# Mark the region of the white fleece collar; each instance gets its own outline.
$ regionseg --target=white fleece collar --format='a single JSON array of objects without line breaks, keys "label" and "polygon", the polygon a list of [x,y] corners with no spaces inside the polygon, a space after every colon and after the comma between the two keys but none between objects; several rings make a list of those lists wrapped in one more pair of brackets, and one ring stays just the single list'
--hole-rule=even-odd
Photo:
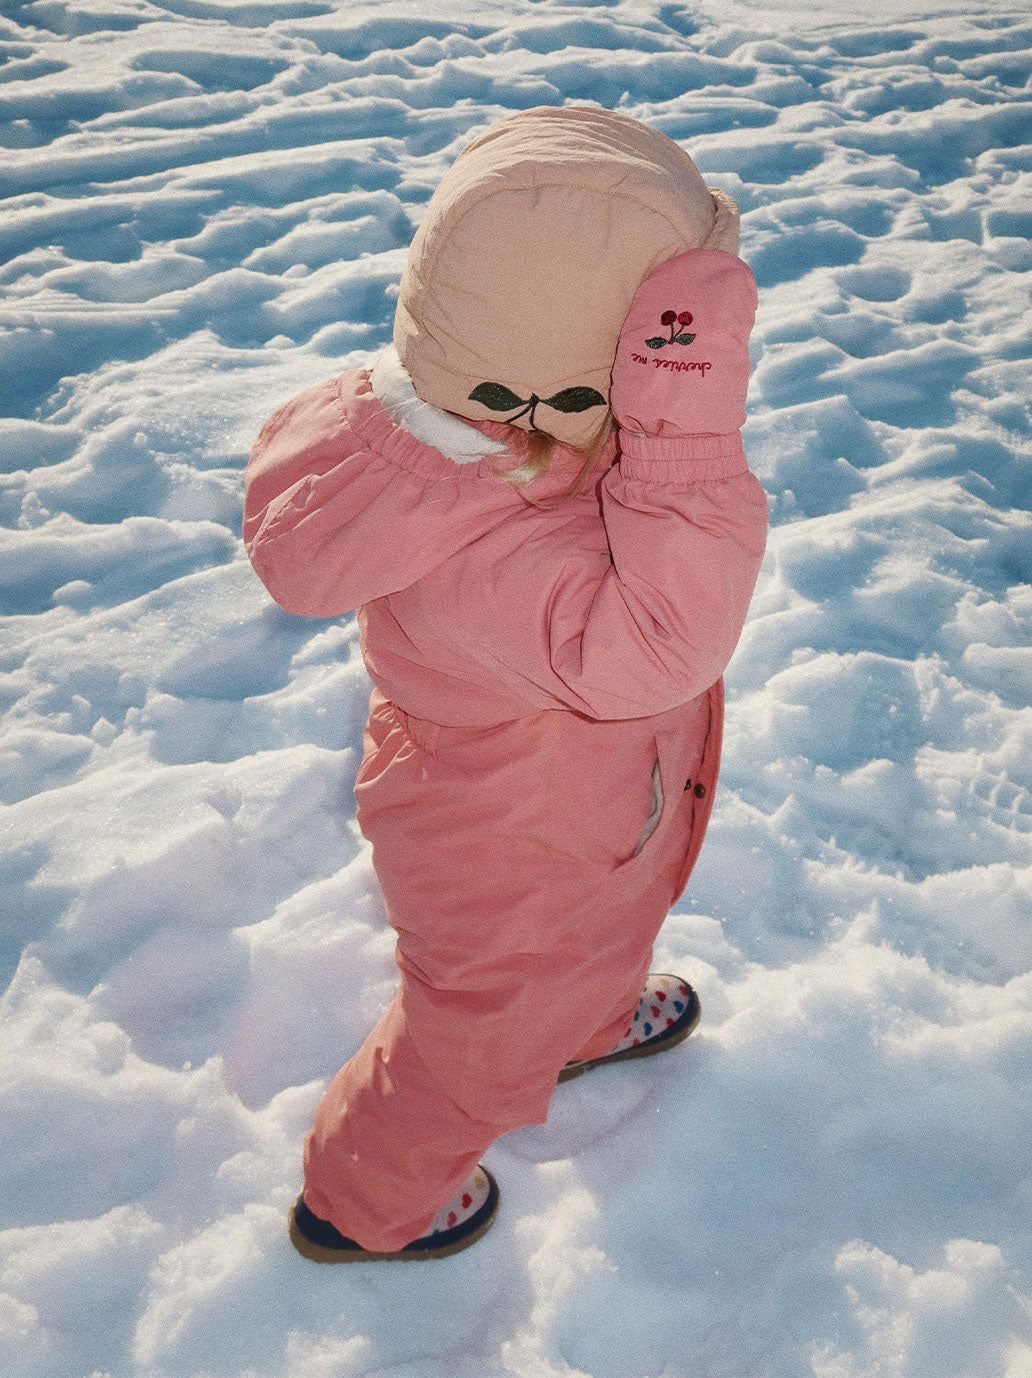
[{"label": "white fleece collar", "polygon": [[401,362],[394,345],[390,343],[376,358],[370,373],[370,387],[395,423],[419,440],[435,448],[458,464],[473,463],[488,455],[505,451],[507,447],[501,442],[493,440],[451,413],[430,404],[418,397],[411,378]]}]

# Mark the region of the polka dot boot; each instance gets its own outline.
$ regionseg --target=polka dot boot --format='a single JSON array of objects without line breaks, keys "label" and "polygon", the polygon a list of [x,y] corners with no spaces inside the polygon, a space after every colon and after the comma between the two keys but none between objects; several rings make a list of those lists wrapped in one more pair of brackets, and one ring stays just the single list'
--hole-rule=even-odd
[{"label": "polka dot boot", "polygon": [[377,1252],[368,1250],[338,1232],[334,1226],[314,1215],[299,1196],[290,1214],[289,1227],[290,1238],[296,1250],[309,1260],[321,1263],[337,1263],[371,1260],[440,1258],[458,1252],[476,1242],[488,1229],[497,1211],[499,1192],[495,1179],[485,1167],[479,1166],[461,1191],[437,1212],[426,1234],[397,1251]]},{"label": "polka dot boot", "polygon": [[606,1055],[597,1058],[567,1063],[559,1075],[558,1082],[566,1081],[592,1068],[615,1061],[648,1056],[672,1047],[686,1039],[698,1023],[701,1011],[698,996],[686,981],[674,975],[659,973],[649,973],[630,1027],[622,1040]]}]

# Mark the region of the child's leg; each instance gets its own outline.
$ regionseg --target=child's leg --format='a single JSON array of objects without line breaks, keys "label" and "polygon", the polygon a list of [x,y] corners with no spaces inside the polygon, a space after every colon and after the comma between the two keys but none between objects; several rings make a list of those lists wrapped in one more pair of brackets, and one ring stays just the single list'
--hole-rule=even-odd
[{"label": "child's leg", "polygon": [[596,896],[591,907],[571,916],[580,940],[576,947],[557,932],[552,909],[553,949],[543,933],[543,951],[493,955],[482,966],[468,954],[447,973],[437,964],[430,981],[407,955],[408,935],[399,933],[399,961],[403,975],[400,992],[357,1054],[338,1072],[318,1108],[305,1153],[305,1200],[312,1211],[370,1250],[400,1249],[424,1232],[437,1209],[460,1189],[490,1144],[510,1130],[544,1121],[559,1073],[569,1060],[606,1054],[626,1033],[647,971],[652,942],[666,912],[664,903],[645,911]]},{"label": "child's leg", "polygon": [[403,1247],[424,1233],[437,1209],[460,1190],[475,1168],[487,1146],[498,1137],[498,1129],[467,1114],[431,1078],[410,1035],[399,995],[366,1039],[360,1051],[336,1074],[320,1104],[305,1145],[305,1201],[311,1210],[368,1249],[387,1251]]},{"label": "child's leg", "polygon": [[[402,983],[397,998],[352,1060],[336,1075],[320,1105],[306,1145],[305,1196],[309,1209],[366,1248],[385,1251],[403,1247],[424,1232],[435,1213],[463,1184],[490,1143],[513,1128],[544,1122],[558,1076],[566,1062],[608,1053],[627,1031],[684,856],[687,835],[674,815],[633,862],[615,867],[607,839],[612,831],[629,854],[641,820],[590,816],[623,806],[621,760],[595,744],[595,728],[553,713],[457,738],[431,761],[412,743],[389,704],[372,712],[356,797],[397,941]],[[650,740],[639,752],[645,774],[632,808],[648,810]],[[612,767],[613,779],[582,778],[586,762]],[[585,735],[580,758],[568,740],[571,730]],[[543,812],[542,796],[559,801],[553,816]]]}]

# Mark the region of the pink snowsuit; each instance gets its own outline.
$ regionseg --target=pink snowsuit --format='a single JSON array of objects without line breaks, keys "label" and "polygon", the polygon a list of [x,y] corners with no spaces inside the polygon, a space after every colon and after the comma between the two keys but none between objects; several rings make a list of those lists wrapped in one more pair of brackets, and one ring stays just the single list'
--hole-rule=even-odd
[{"label": "pink snowsuit", "polygon": [[[724,671],[740,635],[764,549],[768,511],[762,488],[747,466],[738,434],[700,436],[677,446],[613,432],[581,494],[548,511],[526,501],[565,491],[583,463],[580,454],[560,443],[547,473],[520,488],[495,477],[496,457],[461,464],[399,426],[377,398],[364,367],[308,389],[265,423],[247,469],[244,540],[255,569],[278,604],[295,614],[331,618],[358,609],[362,651],[374,687],[355,792],[359,825],[368,841],[396,935],[400,991],[362,1046],[330,1083],[306,1142],[304,1195],[309,1209],[370,1250],[393,1250],[418,1237],[500,1134],[544,1119],[563,1064],[606,1054],[627,1032],[661,923],[687,883],[712,807],[721,747]],[[503,422],[468,417],[482,436],[503,440],[513,432]]]}]

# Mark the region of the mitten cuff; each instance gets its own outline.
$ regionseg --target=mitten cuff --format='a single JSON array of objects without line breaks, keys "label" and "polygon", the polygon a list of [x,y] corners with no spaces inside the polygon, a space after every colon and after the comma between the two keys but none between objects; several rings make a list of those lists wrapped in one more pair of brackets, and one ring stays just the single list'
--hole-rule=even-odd
[{"label": "mitten cuff", "polygon": [[680,483],[729,478],[749,471],[740,432],[663,437],[640,435],[621,428],[617,434],[621,453],[621,471],[624,478],[663,483]]}]

